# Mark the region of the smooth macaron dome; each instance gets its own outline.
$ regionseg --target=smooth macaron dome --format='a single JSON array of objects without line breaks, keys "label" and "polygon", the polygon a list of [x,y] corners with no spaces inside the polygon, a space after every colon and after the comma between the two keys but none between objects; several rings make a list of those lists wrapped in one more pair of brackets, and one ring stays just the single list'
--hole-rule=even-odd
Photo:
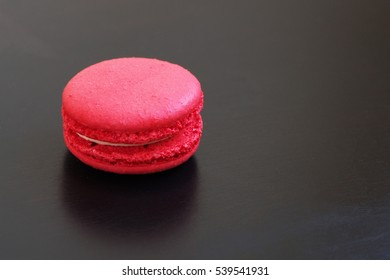
[{"label": "smooth macaron dome", "polygon": [[189,71],[178,65],[156,59],[142,58],[119,58],[101,62],[88,67],[77,74],[70,80],[63,91],[62,102],[62,109],[64,136],[65,142],[70,151],[83,162],[96,168],[111,172],[132,174],[157,172],[174,167],[182,163],[192,156],[199,144],[202,132],[202,120],[200,114],[203,104],[203,93],[199,82]]}]

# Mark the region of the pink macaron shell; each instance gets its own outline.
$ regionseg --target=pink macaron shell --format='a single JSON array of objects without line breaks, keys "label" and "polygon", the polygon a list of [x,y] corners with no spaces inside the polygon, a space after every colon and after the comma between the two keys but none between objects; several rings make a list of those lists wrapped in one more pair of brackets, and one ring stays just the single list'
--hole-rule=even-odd
[{"label": "pink macaron shell", "polygon": [[89,157],[70,146],[68,146],[69,150],[80,160],[86,164],[96,169],[113,173],[122,174],[146,174],[159,172],[174,168],[187,161],[195,152],[199,145],[199,141],[196,146],[194,146],[192,151],[181,157],[176,159],[164,162],[156,163],[152,164],[129,166],[123,165],[119,166],[110,164],[106,162],[94,160],[93,158]]},{"label": "pink macaron shell", "polygon": [[73,77],[66,86],[63,93],[63,109],[70,117],[86,127],[111,131],[124,131],[128,133],[152,130],[163,127],[168,127],[191,113],[203,97],[202,91],[199,82],[189,71],[178,65],[154,59],[144,58],[119,58],[101,62],[86,68]]}]

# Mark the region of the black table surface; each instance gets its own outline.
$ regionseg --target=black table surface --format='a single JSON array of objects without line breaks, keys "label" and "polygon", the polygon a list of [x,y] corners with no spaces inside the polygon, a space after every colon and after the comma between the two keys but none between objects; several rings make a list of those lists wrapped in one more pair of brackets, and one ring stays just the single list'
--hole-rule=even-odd
[{"label": "black table surface", "polygon": [[[120,1],[74,0],[60,1],[0,0],[0,80],[1,84],[0,129],[0,259],[390,259],[390,40],[390,3],[386,0],[292,1],[288,0],[250,1]],[[196,155],[180,167],[158,174],[142,176],[116,175],[95,170],[81,163],[67,151],[62,137],[61,94],[66,82],[84,67],[105,59],[130,56],[153,57],[183,65],[197,76],[205,93],[204,134]]]}]

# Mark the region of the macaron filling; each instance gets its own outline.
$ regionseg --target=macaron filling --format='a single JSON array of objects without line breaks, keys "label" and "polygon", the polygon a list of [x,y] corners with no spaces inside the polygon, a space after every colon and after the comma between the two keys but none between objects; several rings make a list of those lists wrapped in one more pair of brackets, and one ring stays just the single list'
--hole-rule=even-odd
[{"label": "macaron filling", "polygon": [[168,137],[158,140],[141,143],[135,144],[118,143],[114,143],[110,142],[102,141],[95,139],[93,139],[91,138],[76,132],[77,135],[82,138],[86,140],[96,144],[109,146],[122,147],[131,147],[147,145],[154,144],[168,139],[171,137]]}]

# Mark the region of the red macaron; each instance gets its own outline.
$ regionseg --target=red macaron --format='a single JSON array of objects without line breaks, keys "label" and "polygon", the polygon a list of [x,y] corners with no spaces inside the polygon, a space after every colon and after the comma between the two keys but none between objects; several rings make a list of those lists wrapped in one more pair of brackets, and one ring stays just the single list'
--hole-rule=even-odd
[{"label": "red macaron", "polygon": [[203,104],[203,93],[199,82],[189,71],[178,65],[156,59],[142,58],[120,58],[103,61],[88,67],[77,74],[70,80],[63,91],[62,102],[63,129],[66,146],[78,159],[95,168],[110,172],[128,174],[140,174],[157,172],[172,168],[188,160],[195,152],[198,147],[202,133],[202,120],[200,114]]}]

